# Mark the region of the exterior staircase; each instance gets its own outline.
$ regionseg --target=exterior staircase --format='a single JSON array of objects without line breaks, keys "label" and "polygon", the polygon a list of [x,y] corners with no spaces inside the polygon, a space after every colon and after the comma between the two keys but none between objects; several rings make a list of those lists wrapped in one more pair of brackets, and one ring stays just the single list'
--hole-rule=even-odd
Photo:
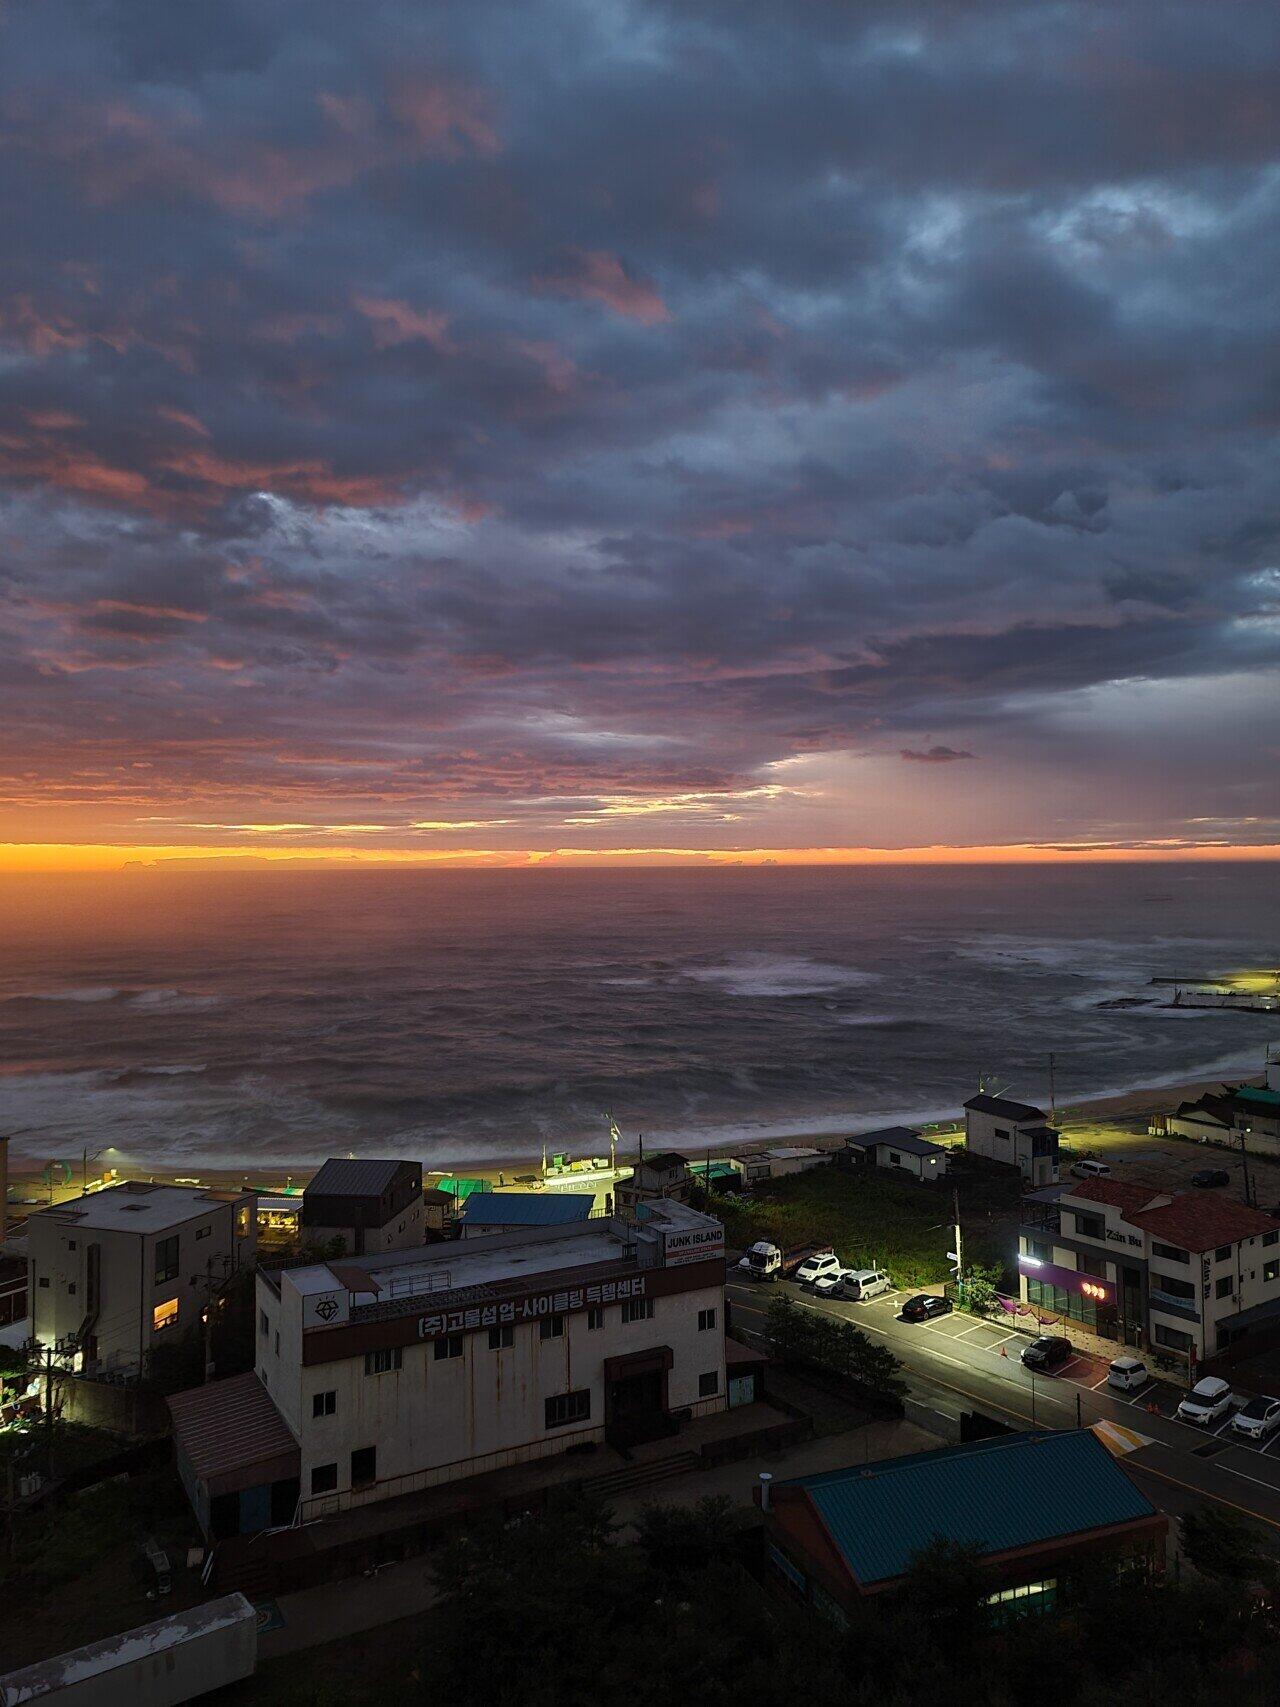
[{"label": "exterior staircase", "polygon": [[685,1474],[700,1467],[702,1463],[701,1455],[692,1449],[653,1458],[635,1461],[619,1468],[585,1480],[579,1485],[588,1493],[603,1498],[611,1498]]}]

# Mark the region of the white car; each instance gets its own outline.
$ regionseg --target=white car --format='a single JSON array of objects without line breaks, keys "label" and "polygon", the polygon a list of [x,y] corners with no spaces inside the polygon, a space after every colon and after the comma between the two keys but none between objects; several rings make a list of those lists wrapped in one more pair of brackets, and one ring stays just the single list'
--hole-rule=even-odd
[{"label": "white car", "polygon": [[1133,1391],[1146,1386],[1150,1378],[1146,1364],[1139,1358],[1128,1355],[1115,1358],[1109,1365],[1107,1380],[1108,1386],[1121,1391]]},{"label": "white car", "polygon": [[843,1266],[832,1252],[811,1256],[796,1270],[795,1279],[802,1287],[813,1287],[817,1280],[828,1275],[836,1275],[842,1272]]},{"label": "white car", "polygon": [[1280,1400],[1264,1395],[1250,1399],[1242,1409],[1236,1413],[1232,1420],[1232,1429],[1251,1439],[1262,1440],[1269,1436],[1280,1424]]},{"label": "white car", "polygon": [[1176,1413],[1177,1418],[1185,1422],[1206,1426],[1219,1420],[1229,1412],[1232,1404],[1232,1390],[1229,1383],[1217,1377],[1208,1377],[1201,1380],[1179,1404]]},{"label": "white car", "polygon": [[847,1270],[842,1278],[842,1292],[846,1298],[860,1302],[877,1296],[892,1289],[893,1283],[888,1273],[881,1269]]},{"label": "white car", "polygon": [[813,1282],[812,1289],[816,1298],[830,1299],[840,1297],[845,1278],[854,1271],[839,1267],[819,1275]]}]

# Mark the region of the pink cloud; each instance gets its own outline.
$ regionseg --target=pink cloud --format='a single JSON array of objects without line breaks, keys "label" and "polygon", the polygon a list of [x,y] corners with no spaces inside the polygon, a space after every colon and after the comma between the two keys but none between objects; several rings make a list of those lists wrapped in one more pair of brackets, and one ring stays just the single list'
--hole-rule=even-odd
[{"label": "pink cloud", "polygon": [[426,151],[453,157],[466,149],[483,156],[492,156],[500,151],[501,143],[490,117],[487,100],[482,91],[433,79],[408,78],[397,83],[389,92],[389,104],[394,115]]},{"label": "pink cloud", "polygon": [[670,320],[671,314],[655,287],[647,281],[630,276],[617,256],[607,251],[571,247],[566,251],[565,264],[557,273],[537,277],[532,281],[536,289],[598,302],[618,314],[646,325],[656,325]]},{"label": "pink cloud", "polygon": [[401,300],[357,294],[352,299],[355,309],[371,323],[374,346],[380,350],[414,340],[423,340],[441,354],[454,354],[457,348],[448,335],[450,317],[441,311],[430,309],[418,310]]}]

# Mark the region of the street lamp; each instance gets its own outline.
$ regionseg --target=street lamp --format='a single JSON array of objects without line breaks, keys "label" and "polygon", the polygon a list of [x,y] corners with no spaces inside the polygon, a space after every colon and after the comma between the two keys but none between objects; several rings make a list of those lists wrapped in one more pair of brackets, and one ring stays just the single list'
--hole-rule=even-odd
[{"label": "street lamp", "polygon": [[115,1147],[108,1145],[97,1151],[91,1153],[86,1145],[83,1150],[82,1163],[82,1191],[87,1195],[88,1185],[88,1166],[90,1162],[96,1160],[100,1157],[113,1152]]}]

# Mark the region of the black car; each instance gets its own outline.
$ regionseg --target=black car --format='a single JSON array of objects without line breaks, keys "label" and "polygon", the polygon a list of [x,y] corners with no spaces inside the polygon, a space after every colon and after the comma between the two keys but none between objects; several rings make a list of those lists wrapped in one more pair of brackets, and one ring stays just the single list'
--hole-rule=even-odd
[{"label": "black car", "polygon": [[1021,1359],[1024,1365],[1036,1372],[1049,1373],[1064,1366],[1075,1355],[1073,1346],[1068,1339],[1058,1336],[1041,1336],[1029,1344],[1022,1352]]},{"label": "black car", "polygon": [[1191,1185],[1202,1188],[1213,1188],[1227,1186],[1230,1182],[1230,1173],[1224,1169],[1207,1168],[1197,1171],[1191,1178]]},{"label": "black car", "polygon": [[929,1294],[917,1295],[906,1301],[901,1310],[901,1319],[911,1322],[924,1322],[951,1312],[953,1308],[952,1302],[945,1297]]}]

